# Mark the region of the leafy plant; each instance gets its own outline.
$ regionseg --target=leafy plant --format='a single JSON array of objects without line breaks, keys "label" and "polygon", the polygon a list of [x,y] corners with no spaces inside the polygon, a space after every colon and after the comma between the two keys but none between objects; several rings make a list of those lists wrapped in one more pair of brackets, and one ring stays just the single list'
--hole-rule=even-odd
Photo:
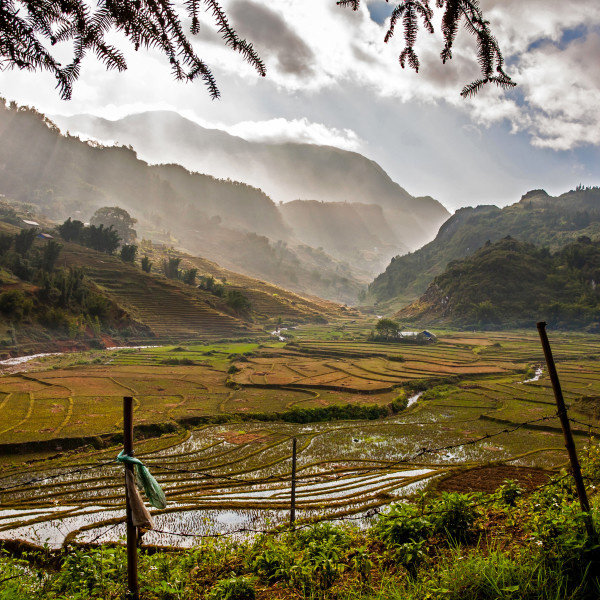
[{"label": "leafy plant", "polygon": [[498,489],[499,496],[502,501],[509,506],[515,507],[516,501],[522,496],[525,490],[517,481],[508,479],[503,482],[503,483]]},{"label": "leafy plant", "polygon": [[390,510],[380,516],[373,528],[373,533],[377,538],[382,540],[389,546],[396,546],[412,542],[419,542],[428,538],[433,532],[433,523],[427,518],[421,515],[419,509],[414,505],[406,503],[397,503],[391,505]]},{"label": "leafy plant", "polygon": [[235,576],[218,581],[214,587],[210,591],[207,596],[208,600],[254,600],[256,595],[253,580],[246,577],[239,577]]},{"label": "leafy plant", "polygon": [[464,494],[443,492],[440,500],[436,507],[436,511],[433,518],[436,532],[444,534],[453,541],[457,542],[466,541],[471,533],[477,516],[473,504],[471,494]]}]

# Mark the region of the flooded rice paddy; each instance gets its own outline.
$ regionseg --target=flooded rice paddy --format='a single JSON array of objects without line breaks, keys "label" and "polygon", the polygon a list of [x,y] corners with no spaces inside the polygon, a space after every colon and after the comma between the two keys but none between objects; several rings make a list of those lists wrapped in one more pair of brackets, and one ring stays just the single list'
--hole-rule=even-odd
[{"label": "flooded rice paddy", "polygon": [[[345,358],[343,363],[327,357],[326,369],[339,371],[360,381],[397,378],[398,387],[424,373],[439,376],[438,362],[444,360],[447,371],[463,368],[466,376],[419,391],[406,387],[407,410],[385,419],[318,423],[244,422],[202,426],[190,432],[137,443],[136,455],[147,465],[166,493],[168,508],[153,512],[156,530],[144,534],[144,544],[191,546],[202,536],[246,536],[287,523],[290,519],[292,440],[297,439],[296,516],[297,520],[359,518],[370,510],[409,497],[441,477],[460,469],[489,464],[553,469],[567,461],[549,382],[536,361],[540,350],[532,343],[528,346],[506,335],[494,345],[480,338],[455,338],[431,348],[414,347],[411,360],[389,360],[376,356],[365,359]],[[4,462],[5,468],[0,478],[0,538],[23,539],[40,545],[61,546],[65,541],[100,542],[120,540],[124,534],[124,470],[115,460],[120,448],[116,447],[33,459],[26,464]],[[252,392],[260,402],[287,409],[300,401],[326,407],[335,393],[322,388],[328,373],[318,369],[323,360],[288,355],[272,357],[264,353],[237,364],[248,372],[247,388],[224,391],[214,404],[222,406]],[[218,392],[228,364],[203,351],[214,362],[204,368],[205,378],[192,373],[200,367],[161,367],[172,379],[142,381],[130,377],[127,365],[86,378],[86,389],[93,389],[88,405],[110,385],[129,386],[138,401],[136,419],[155,408],[141,391],[158,396],[163,386],[172,396],[174,382],[181,382],[181,395],[169,401],[165,419],[177,417],[177,410],[193,412],[196,402]],[[89,406],[71,390],[83,385],[70,371],[49,371],[21,380],[7,378],[3,402],[15,412],[15,425],[5,431],[12,436],[22,435],[46,395],[59,407],[59,386],[73,409]],[[600,368],[595,351],[596,341],[586,341],[587,346],[562,344],[560,370],[564,393],[573,416],[585,422],[591,418],[581,400],[600,395]],[[255,379],[282,376],[301,379],[306,390],[275,390],[258,387],[272,382]],[[339,356],[359,348],[341,343],[304,344],[312,353],[328,345],[327,352]],[[150,370],[153,350],[136,352],[134,358]],[[579,427],[575,434],[578,445],[587,441],[585,427]],[[107,424],[120,429],[118,405]],[[111,360],[132,361],[131,354],[111,354]],[[28,401],[29,413],[18,413],[22,396]],[[399,392],[384,392],[380,404],[390,401]],[[377,401],[378,395],[359,396],[363,402]],[[502,364],[498,372],[480,365]],[[83,429],[84,416],[71,420]],[[536,375],[529,378],[522,373],[533,367]],[[275,402],[278,394],[289,399]]]}]

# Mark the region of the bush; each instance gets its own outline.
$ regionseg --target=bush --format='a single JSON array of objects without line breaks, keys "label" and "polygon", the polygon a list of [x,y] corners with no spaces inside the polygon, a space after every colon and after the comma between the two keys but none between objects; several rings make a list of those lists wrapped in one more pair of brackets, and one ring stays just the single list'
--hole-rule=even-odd
[{"label": "bush", "polygon": [[121,247],[120,255],[121,259],[125,262],[134,263],[136,258],[137,250],[137,245],[128,245],[126,244]]},{"label": "bush", "polygon": [[408,398],[403,390],[402,393],[392,400],[391,404],[391,408],[393,412],[397,413],[405,410],[408,406]]},{"label": "bush", "polygon": [[252,580],[246,577],[240,577],[232,576],[232,577],[218,581],[210,591],[207,596],[208,600],[254,600],[256,595],[254,585]]},{"label": "bush", "polygon": [[498,494],[500,498],[503,502],[509,506],[513,507],[516,505],[516,501],[522,496],[525,490],[517,481],[513,480],[505,480],[502,485],[498,489]]},{"label": "bush", "polygon": [[13,319],[19,322],[22,318],[30,313],[33,307],[31,299],[26,298],[22,292],[18,290],[11,290],[0,294],[0,312],[8,317]]},{"label": "bush", "polygon": [[228,306],[237,312],[247,312],[251,309],[251,304],[247,297],[243,293],[238,290],[231,290],[227,292],[226,298],[226,302]]},{"label": "bush", "polygon": [[144,272],[149,273],[151,272],[152,265],[152,261],[150,260],[148,256],[144,256],[141,261],[141,267]]},{"label": "bush", "polygon": [[390,510],[380,516],[373,529],[375,537],[382,540],[387,546],[396,546],[412,542],[419,542],[428,538],[433,532],[433,523],[425,517],[420,515],[418,507],[411,504],[401,503],[391,504]]},{"label": "bush", "polygon": [[25,229],[16,234],[15,239],[15,249],[17,253],[23,257],[29,252],[38,233],[38,229],[33,228],[31,229]]},{"label": "bush", "polygon": [[467,494],[453,493],[443,492],[434,518],[436,532],[446,535],[451,541],[456,542],[466,541],[472,532],[472,529],[476,519],[476,512],[472,505],[472,494]]},{"label": "bush", "polygon": [[6,234],[0,234],[0,256],[8,252],[12,244],[14,238],[10,235]]},{"label": "bush", "polygon": [[251,560],[249,565],[252,571],[258,575],[261,579],[267,583],[274,583],[278,581],[288,581],[291,566],[295,563],[295,558],[294,554],[287,544],[279,544],[269,537],[259,539],[257,544],[260,548],[260,552],[256,553]]},{"label": "bush", "polygon": [[198,269],[194,268],[191,268],[191,269],[183,271],[182,277],[182,281],[186,284],[191,285],[195,285],[196,277],[197,277]]}]

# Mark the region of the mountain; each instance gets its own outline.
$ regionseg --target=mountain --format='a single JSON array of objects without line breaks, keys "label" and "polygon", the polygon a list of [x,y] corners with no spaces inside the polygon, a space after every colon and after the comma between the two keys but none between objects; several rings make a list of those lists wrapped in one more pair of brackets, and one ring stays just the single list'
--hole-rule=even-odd
[{"label": "mountain", "polygon": [[296,200],[278,206],[286,224],[293,229],[297,237],[307,245],[321,248],[330,255],[343,260],[348,260],[368,272],[378,272],[388,263],[381,260],[396,249],[407,252],[408,248],[399,244],[381,206],[373,204],[311,201],[305,200]]},{"label": "mountain", "polygon": [[424,292],[430,282],[445,269],[450,262],[473,254],[488,241],[494,242],[509,236],[554,250],[558,249],[582,236],[587,236],[594,240],[600,239],[600,187],[571,190],[558,197],[551,197],[543,190],[534,190],[524,195],[519,202],[501,209],[495,206],[482,206],[460,209],[442,225],[435,239],[415,252],[394,258],[383,273],[378,276],[369,287],[369,296],[372,301],[379,302],[392,301],[398,303],[411,301]]},{"label": "mountain", "polygon": [[103,143],[115,142],[132,145],[142,158],[152,163],[176,162],[192,170],[223,178],[233,177],[263,190],[276,201],[283,202],[299,199],[370,204],[376,204],[382,207],[399,249],[405,246],[413,250],[431,239],[439,226],[450,214],[439,202],[430,197],[414,197],[392,180],[378,164],[357,153],[329,146],[294,143],[268,143],[250,142],[218,130],[204,128],[174,112],[156,111],[132,115],[113,121],[87,115],[78,115],[70,117],[54,116],[53,120],[64,130],[91,137]]},{"label": "mountain", "polygon": [[443,273],[435,278],[421,298],[399,312],[397,317],[429,325],[433,323],[467,327],[490,328],[532,327],[537,321],[546,320],[552,327],[569,328],[587,327],[593,331],[600,331],[600,241],[591,241],[589,237],[581,236],[577,242],[569,244],[552,254],[548,249],[507,237],[495,243],[487,242],[472,255],[461,260],[451,262]]},{"label": "mountain", "polygon": [[0,193],[13,200],[34,205],[38,211],[57,223],[70,217],[87,222],[98,208],[105,206],[121,206],[139,221],[136,226],[139,237],[186,249],[192,254],[207,257],[234,271],[241,271],[299,292],[348,303],[353,302],[370,277],[364,272],[325,253],[294,242],[294,237],[274,202],[261,190],[239,182],[218,180],[213,177],[191,172],[178,164],[151,166],[139,159],[130,147],[109,147],[83,142],[75,137],[62,135],[52,122],[32,109],[0,103]]}]

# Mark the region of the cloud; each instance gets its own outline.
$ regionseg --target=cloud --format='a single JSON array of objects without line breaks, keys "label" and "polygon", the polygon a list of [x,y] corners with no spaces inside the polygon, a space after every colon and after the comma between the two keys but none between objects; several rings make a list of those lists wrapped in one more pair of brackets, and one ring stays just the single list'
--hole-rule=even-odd
[{"label": "cloud", "polygon": [[600,120],[598,110],[598,99],[600,95],[600,35],[592,31],[585,38],[573,40],[563,50],[549,42],[538,48],[522,58],[519,64],[521,76],[525,82],[524,86],[528,105],[532,113],[532,122],[531,131],[534,145],[564,150],[584,144],[600,145]]},{"label": "cloud", "polygon": [[282,73],[301,76],[311,75],[314,55],[310,48],[292,29],[280,15],[266,7],[249,0],[237,0],[230,9],[230,14],[233,24],[240,36],[251,40],[258,50],[264,54],[266,59],[273,55],[277,61],[277,67]]},{"label": "cloud", "polygon": [[330,128],[323,124],[311,122],[306,118],[288,120],[284,118],[275,118],[270,120],[260,121],[244,121],[224,128],[231,135],[239,136],[249,141],[254,141],[271,143],[292,142],[335,146],[343,149],[357,151],[363,143],[354,131],[347,129]]}]

